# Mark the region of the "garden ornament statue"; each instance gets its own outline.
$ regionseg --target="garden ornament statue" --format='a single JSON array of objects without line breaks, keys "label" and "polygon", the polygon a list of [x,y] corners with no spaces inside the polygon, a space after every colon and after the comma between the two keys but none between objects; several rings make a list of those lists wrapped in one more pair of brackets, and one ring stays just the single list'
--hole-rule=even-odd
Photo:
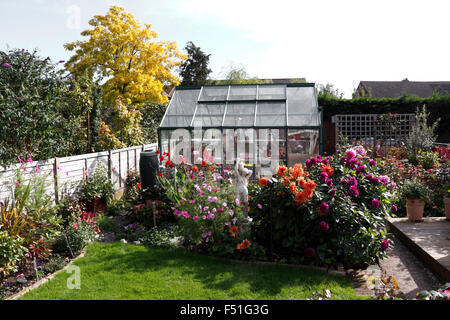
[{"label": "garden ornament statue", "polygon": [[248,184],[248,180],[250,177],[252,173],[252,171],[244,167],[244,164],[242,160],[238,159],[236,163],[235,169],[236,173],[235,175],[236,181],[236,198],[240,201],[238,202],[244,206],[244,212],[248,213],[248,190],[247,188]]}]

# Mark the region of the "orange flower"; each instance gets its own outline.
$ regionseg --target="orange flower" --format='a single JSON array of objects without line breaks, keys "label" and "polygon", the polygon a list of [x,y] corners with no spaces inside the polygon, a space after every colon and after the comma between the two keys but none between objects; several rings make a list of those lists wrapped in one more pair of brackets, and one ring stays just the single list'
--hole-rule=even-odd
[{"label": "orange flower", "polygon": [[268,180],[268,178],[267,177],[263,177],[259,179],[259,182],[261,186],[267,186]]},{"label": "orange flower", "polygon": [[210,166],[210,171],[213,172],[214,171],[214,167],[212,166]]},{"label": "orange flower", "polygon": [[277,173],[276,174],[281,177],[282,176],[284,176],[286,171],[289,169],[285,166],[279,166],[277,170]]},{"label": "orange flower", "polygon": [[298,192],[296,195],[295,199],[297,207],[298,206],[302,204],[307,201],[307,197],[305,192]]},{"label": "orange flower", "polygon": [[282,186],[284,187],[289,183],[288,178],[284,177],[282,182]]},{"label": "orange flower", "polygon": [[296,182],[291,182],[289,185],[290,191],[294,194],[296,194],[298,190],[298,186],[294,183]]},{"label": "orange flower", "polygon": [[312,180],[308,180],[305,185],[305,190],[314,190],[316,187],[316,183]]},{"label": "orange flower", "polygon": [[193,166],[192,170],[195,172],[199,171],[198,170],[198,167],[197,166]]},{"label": "orange flower", "polygon": [[325,166],[323,166],[322,171],[322,172],[326,172],[328,176],[330,176],[334,173],[334,169],[331,166],[327,165]]},{"label": "orange flower", "polygon": [[242,250],[248,248],[250,245],[251,244],[250,241],[246,240],[242,241],[244,242],[238,244],[237,247],[238,250]]},{"label": "orange flower", "polygon": [[304,192],[306,197],[308,198],[306,199],[311,199],[313,196],[313,190],[306,190]]},{"label": "orange flower", "polygon": [[295,180],[296,179],[304,175],[304,171],[301,164],[295,164],[294,167],[294,169],[292,174]]},{"label": "orange flower", "polygon": [[298,181],[299,184],[302,188],[305,187],[306,183],[306,181],[302,176]]},{"label": "orange flower", "polygon": [[237,235],[238,231],[238,227],[234,225],[229,228],[229,232],[231,237],[235,237]]}]

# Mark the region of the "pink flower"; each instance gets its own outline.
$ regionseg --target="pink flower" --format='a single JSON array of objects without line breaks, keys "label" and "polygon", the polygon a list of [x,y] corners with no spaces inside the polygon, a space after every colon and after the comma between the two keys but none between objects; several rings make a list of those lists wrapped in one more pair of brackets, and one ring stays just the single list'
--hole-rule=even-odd
[{"label": "pink flower", "polygon": [[235,201],[236,205],[239,205],[240,202],[239,199],[236,198]]},{"label": "pink flower", "polygon": [[29,157],[27,161],[30,163],[34,162],[33,161],[31,157]]},{"label": "pink flower", "polygon": [[17,155],[19,162],[20,163],[22,163],[23,160],[21,159],[20,155]]},{"label": "pink flower", "polygon": [[372,200],[372,207],[375,208],[379,208],[380,204],[379,200],[375,198]]},{"label": "pink flower", "polygon": [[74,227],[72,228],[79,229],[79,227],[77,223],[73,224],[72,226]]},{"label": "pink flower", "polygon": [[387,240],[383,240],[381,244],[381,250],[385,251],[386,250],[389,248],[389,242]]},{"label": "pink flower", "polygon": [[36,173],[39,174],[40,172],[39,166],[36,166]]},{"label": "pink flower", "polygon": [[321,204],[319,208],[319,209],[321,213],[324,213],[328,212],[329,208],[329,205],[328,204],[324,202],[324,203]]},{"label": "pink flower", "polygon": [[321,221],[323,222],[320,222],[319,227],[318,226],[319,231],[325,232],[325,231],[329,230],[329,226],[325,221]]},{"label": "pink flower", "polygon": [[257,206],[259,209],[262,209],[263,206],[262,205],[258,203]]}]

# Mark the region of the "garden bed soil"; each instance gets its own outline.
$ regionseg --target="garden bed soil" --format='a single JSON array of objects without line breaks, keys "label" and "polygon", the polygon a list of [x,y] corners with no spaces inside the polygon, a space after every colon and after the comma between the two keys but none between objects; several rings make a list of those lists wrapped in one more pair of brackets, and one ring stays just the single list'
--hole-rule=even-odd
[{"label": "garden bed soil", "polygon": [[68,269],[76,259],[82,258],[85,254],[86,252],[86,248],[84,248],[79,255],[71,259],[70,260],[63,268],[55,272],[44,277],[38,281],[36,279],[30,280],[28,280],[26,286],[23,286],[21,290],[12,294],[5,298],[3,299],[6,300],[16,300],[24,295],[31,290],[32,290],[52,279],[58,274]]}]

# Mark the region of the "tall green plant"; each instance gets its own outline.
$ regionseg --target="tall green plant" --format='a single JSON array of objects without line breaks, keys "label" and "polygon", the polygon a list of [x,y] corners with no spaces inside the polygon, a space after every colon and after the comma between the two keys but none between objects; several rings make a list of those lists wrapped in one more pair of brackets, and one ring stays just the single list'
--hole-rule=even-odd
[{"label": "tall green plant", "polygon": [[424,104],[422,110],[417,109],[416,111],[415,122],[407,140],[409,158],[413,164],[417,164],[417,155],[419,151],[431,151],[433,145],[437,138],[437,136],[435,133],[436,128],[440,120],[440,118],[435,121],[430,127],[428,124],[428,120],[429,114],[426,110],[426,106]]}]

